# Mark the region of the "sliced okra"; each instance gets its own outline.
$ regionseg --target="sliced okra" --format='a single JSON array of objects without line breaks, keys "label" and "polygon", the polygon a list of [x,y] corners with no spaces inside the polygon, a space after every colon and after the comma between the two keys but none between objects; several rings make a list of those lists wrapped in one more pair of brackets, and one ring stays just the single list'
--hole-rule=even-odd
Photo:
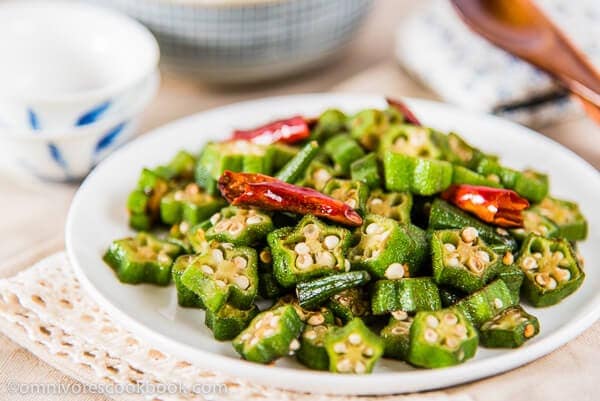
[{"label": "sliced okra", "polygon": [[343,112],[337,109],[327,109],[319,117],[316,125],[311,134],[311,139],[322,143],[331,137],[345,132],[347,129],[346,123],[348,118]]},{"label": "sliced okra", "polygon": [[[187,232],[187,241],[194,253],[198,254],[202,254],[206,252],[216,241],[209,241],[206,237],[206,231],[211,225],[210,221],[205,221],[190,228]],[[179,225],[181,226],[188,223],[183,222]]]},{"label": "sliced okra", "polygon": [[465,227],[473,227],[478,231],[479,235],[496,253],[503,254],[507,251],[515,252],[518,248],[517,242],[507,231],[501,228],[497,228],[484,224],[476,218],[452,205],[440,199],[435,199],[431,205],[429,216],[429,228],[434,230],[449,229],[459,229]]},{"label": "sliced okra", "polygon": [[239,207],[229,206],[212,215],[210,218],[211,227],[206,230],[206,238],[209,240],[215,240],[228,243],[232,243],[236,245],[254,245],[264,239],[269,232],[273,231],[274,227],[271,217],[267,214],[257,209],[248,209]]},{"label": "sliced okra", "polygon": [[514,306],[504,310],[494,317],[481,325],[479,332],[481,345],[490,348],[517,348],[539,333],[540,326],[538,320],[535,316],[529,314],[522,309],[521,306]]},{"label": "sliced okra", "polygon": [[354,287],[338,293],[332,296],[326,306],[344,323],[346,323],[356,317],[363,318],[368,316],[370,312],[370,305],[368,295],[363,287]]},{"label": "sliced okra", "polygon": [[482,157],[478,162],[474,170],[478,173],[493,181],[500,183],[504,188],[513,189],[515,186],[517,178],[520,173],[519,171],[500,165],[497,158],[489,157]]},{"label": "sliced okra", "polygon": [[453,309],[459,310],[477,327],[481,326],[485,321],[489,320],[503,310],[516,304],[509,289],[503,280],[497,279],[481,289],[471,294],[454,304]]},{"label": "sliced okra", "polygon": [[311,215],[306,215],[298,224],[292,232],[285,228],[273,231],[267,237],[272,254],[275,277],[283,287],[290,287],[298,282],[312,278],[337,272],[346,271],[350,269],[350,263],[346,260],[345,255],[351,239],[350,231],[341,227],[329,226]]},{"label": "sliced okra", "polygon": [[246,309],[252,306],[257,294],[258,281],[257,272],[257,257],[256,252],[253,248],[245,247],[235,247],[230,244],[221,244],[217,247],[212,248],[207,252],[197,257],[181,276],[181,280],[184,285],[200,297],[206,308],[214,312],[219,310],[226,302],[238,308]]},{"label": "sliced okra", "polygon": [[224,304],[218,311],[214,312],[208,309],[205,314],[205,323],[208,328],[212,330],[215,339],[219,341],[231,340],[244,330],[258,314],[259,310],[256,305],[252,305],[249,309],[239,309],[229,304]]},{"label": "sliced okra", "polygon": [[386,190],[393,191],[403,192],[407,191],[419,195],[431,195],[441,192],[450,186],[452,181],[452,164],[448,162],[440,160],[415,157],[392,152],[388,152],[383,155],[383,161]]},{"label": "sliced okra", "polygon": [[438,368],[460,364],[475,355],[478,343],[478,335],[476,330],[463,314],[454,308],[436,311],[418,312],[410,328],[410,343],[406,360],[413,365],[426,368]]},{"label": "sliced okra", "polygon": [[371,373],[375,364],[382,356],[384,349],[384,345],[382,339],[370,330],[360,318],[355,318],[342,327],[331,330],[325,337],[325,348],[329,357],[329,370],[336,373],[353,373],[358,374]]},{"label": "sliced okra", "polygon": [[365,153],[358,143],[348,135],[342,134],[330,138],[324,145],[324,152],[330,157],[334,164],[335,171],[345,175],[349,174],[351,163],[365,155]]},{"label": "sliced okra", "polygon": [[196,256],[192,255],[180,255],[175,261],[172,267],[172,274],[177,294],[178,305],[182,307],[206,309],[201,298],[182,283],[181,277],[185,271],[193,262]]},{"label": "sliced okra", "polygon": [[381,157],[390,152],[401,154],[408,156],[431,159],[439,159],[442,155],[441,149],[436,144],[432,136],[432,130],[426,127],[411,125],[396,125],[387,130],[381,139],[378,152]]},{"label": "sliced okra", "polygon": [[322,304],[332,296],[344,290],[366,284],[370,281],[370,275],[365,271],[350,271],[331,275],[314,279],[315,280],[301,282],[296,285],[296,293],[300,306],[304,308],[311,309]]},{"label": "sliced okra", "polygon": [[564,238],[570,241],[577,241],[586,239],[588,231],[588,225],[586,220],[576,203],[570,201],[562,200],[550,197],[546,197],[535,208],[540,214],[555,223],[558,227],[558,231],[556,237]]},{"label": "sliced okra", "polygon": [[188,181],[193,180],[196,161],[196,159],[193,155],[186,151],[179,151],[174,157],[168,164],[166,168],[171,171],[170,176],[182,180]]},{"label": "sliced okra", "polygon": [[333,329],[332,325],[323,324],[314,326],[306,325],[300,337],[300,347],[295,355],[298,361],[305,366],[314,370],[329,370],[329,357],[325,348],[324,340],[328,333]]},{"label": "sliced okra", "polygon": [[520,241],[522,241],[531,233],[532,233],[549,238],[557,236],[558,232],[558,226],[549,219],[540,213],[539,209],[534,207],[523,211],[522,213],[523,219],[523,227],[510,230],[511,234]]},{"label": "sliced okra", "polygon": [[461,137],[458,134],[450,132],[447,136],[442,136],[443,134],[435,135],[436,141],[441,148],[444,159],[456,165],[463,166],[470,169],[475,169],[479,161],[483,155],[481,151],[470,145]]},{"label": "sliced okra", "polygon": [[415,275],[424,263],[428,252],[428,246],[425,232],[415,226],[409,224],[403,225],[392,219],[377,215],[366,215],[363,225],[357,231],[360,239],[357,245],[350,250],[349,257],[352,266],[367,270],[376,278],[396,279]]},{"label": "sliced okra", "polygon": [[141,173],[136,189],[130,193],[127,202],[127,208],[130,216],[129,223],[131,227],[137,230],[148,230],[159,220],[160,214],[160,204],[162,197],[166,195],[170,188],[169,178],[145,167]]},{"label": "sliced okra", "polygon": [[309,187],[321,191],[329,180],[335,176],[335,172],[333,168],[321,162],[314,160],[308,167],[306,170],[303,178],[296,182],[297,185]]},{"label": "sliced okra", "polygon": [[162,197],[160,204],[160,213],[162,222],[170,225],[185,221],[192,225],[197,224],[207,219],[225,205],[224,201],[206,193],[195,183],[189,183],[184,188],[180,188],[173,191]]},{"label": "sliced okra", "polygon": [[322,190],[323,193],[335,199],[342,201],[352,208],[360,211],[364,211],[366,207],[366,203],[369,195],[369,189],[367,185],[360,181],[346,180],[333,178],[329,180]]},{"label": "sliced okra", "polygon": [[490,249],[480,237],[478,230],[473,227],[467,227],[461,230],[446,230],[434,231],[431,240],[433,276],[436,283],[453,287],[469,293],[481,288],[495,276],[500,261],[498,255]]},{"label": "sliced okra", "polygon": [[400,193],[396,192],[386,193],[378,189],[371,192],[366,204],[366,212],[369,214],[375,214],[394,219],[395,220],[402,224],[407,224],[411,222],[411,211],[413,203],[413,199],[412,194],[405,192]]},{"label": "sliced okra", "polygon": [[531,169],[527,169],[517,174],[514,186],[512,189],[520,195],[534,203],[537,203],[541,201],[548,195],[549,189],[549,179],[547,175]]},{"label": "sliced okra", "polygon": [[366,184],[370,188],[372,189],[381,187],[381,179],[377,157],[375,153],[370,153],[365,156],[353,162],[350,167],[350,175],[352,180],[356,181],[360,181]]},{"label": "sliced okra", "polygon": [[348,124],[350,128],[350,136],[358,141],[366,149],[371,150],[376,150],[379,145],[380,140],[382,136],[390,127],[389,116],[383,111],[375,109],[367,109],[359,112],[355,115],[351,117]]},{"label": "sliced okra", "polygon": [[554,305],[574,292],[580,287],[584,279],[585,275],[579,264],[571,245],[565,239],[546,239],[531,233],[523,243],[519,257],[516,263],[525,274],[522,290],[522,294],[533,306],[540,307]]},{"label": "sliced okra", "polygon": [[499,265],[495,278],[503,280],[504,281],[512,296],[514,303],[518,303],[520,300],[520,293],[523,281],[524,281],[524,273],[516,264],[512,264],[515,257],[508,253],[502,257],[503,263]]},{"label": "sliced okra", "polygon": [[395,314],[401,319],[397,319],[393,315],[390,319],[387,325],[381,330],[380,335],[384,343],[384,356],[390,358],[401,360],[406,360],[410,345],[410,328],[413,322],[413,318],[404,313],[405,314]]},{"label": "sliced okra", "polygon": [[276,178],[288,183],[294,183],[302,177],[303,177],[308,167],[319,152],[319,147],[317,141],[310,141],[277,173]]},{"label": "sliced okra", "polygon": [[371,306],[373,314],[378,315],[389,313],[396,311],[413,312],[442,309],[438,288],[431,278],[423,277],[419,278],[405,278],[397,280],[379,280],[373,284],[371,300]]},{"label": "sliced okra", "polygon": [[452,183],[457,185],[464,184],[482,186],[495,187],[500,188],[501,184],[497,180],[486,177],[478,173],[461,166],[454,166],[453,170]]},{"label": "sliced okra", "polygon": [[103,258],[106,263],[114,270],[121,282],[130,284],[149,283],[160,285],[168,285],[171,279],[171,268],[174,260],[182,251],[181,247],[175,244],[160,240],[154,236],[144,232],[140,232],[136,236],[113,241]]}]

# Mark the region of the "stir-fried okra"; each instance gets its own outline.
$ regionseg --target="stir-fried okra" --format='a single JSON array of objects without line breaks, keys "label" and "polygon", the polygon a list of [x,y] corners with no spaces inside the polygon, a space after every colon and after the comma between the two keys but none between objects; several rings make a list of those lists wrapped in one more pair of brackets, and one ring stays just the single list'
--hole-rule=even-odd
[{"label": "stir-fried okra", "polygon": [[521,171],[502,165],[498,158],[470,145],[456,133],[447,134],[424,126],[403,103],[388,99],[387,110],[366,109],[349,116],[339,109],[326,110],[317,119],[295,116],[249,130],[237,130],[223,142],[211,142],[194,154],[182,151],[167,165],[144,169],[127,202],[131,225],[138,235],[114,241],[103,258],[123,283],[166,285],[174,281],[179,305],[205,314],[205,322],[219,341],[232,340],[234,349],[246,360],[265,364],[290,355],[307,368],[347,374],[371,373],[380,358],[392,358],[422,368],[436,368],[460,364],[473,357],[478,347],[518,348],[540,332],[540,321],[520,305],[521,297],[527,309],[555,305],[581,287],[585,276],[581,258],[573,248],[588,235],[587,221],[576,203],[549,196],[549,176],[531,169]]}]

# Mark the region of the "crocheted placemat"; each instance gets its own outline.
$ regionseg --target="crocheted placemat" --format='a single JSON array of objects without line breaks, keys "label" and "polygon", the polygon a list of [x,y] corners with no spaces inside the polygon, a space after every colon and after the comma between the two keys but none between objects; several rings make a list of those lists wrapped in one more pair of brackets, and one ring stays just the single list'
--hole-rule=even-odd
[{"label": "crocheted placemat", "polygon": [[173,357],[138,338],[120,326],[80,289],[80,285],[65,255],[61,252],[46,258],[28,269],[9,279],[0,280],[0,331],[51,365],[80,381],[81,385],[66,389],[48,387],[44,389],[47,393],[69,392],[73,393],[102,392],[118,400],[147,399],[166,401],[195,399],[260,401],[265,400],[289,401],[312,400],[334,401],[343,400],[455,401],[471,401],[471,397],[465,394],[450,395],[444,392],[434,392],[410,395],[377,397],[357,397],[318,395],[302,393],[261,386],[216,372],[200,368],[189,362]]}]

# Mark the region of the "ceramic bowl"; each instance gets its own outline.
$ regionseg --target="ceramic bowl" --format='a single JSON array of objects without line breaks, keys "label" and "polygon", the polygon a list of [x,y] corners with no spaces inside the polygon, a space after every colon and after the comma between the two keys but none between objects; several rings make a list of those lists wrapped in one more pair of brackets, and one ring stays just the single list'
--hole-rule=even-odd
[{"label": "ceramic bowl", "polygon": [[87,126],[105,118],[123,113],[158,65],[159,55],[157,42],[147,29],[132,19],[105,8],[69,1],[29,1],[18,0],[0,2],[0,52],[2,59],[0,66],[0,125],[8,129],[39,131]]}]

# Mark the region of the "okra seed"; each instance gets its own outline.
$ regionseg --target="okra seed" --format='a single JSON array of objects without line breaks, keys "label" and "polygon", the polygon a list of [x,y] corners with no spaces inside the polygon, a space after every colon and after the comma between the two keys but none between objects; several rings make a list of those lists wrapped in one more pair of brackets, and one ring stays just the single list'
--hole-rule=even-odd
[{"label": "okra seed", "polygon": [[444,249],[448,252],[452,252],[456,251],[456,247],[452,244],[451,243],[447,243],[445,244],[444,245]]},{"label": "okra seed", "polygon": [[439,323],[439,321],[436,317],[432,315],[428,315],[426,318],[426,322],[429,327],[434,328],[438,327]]},{"label": "okra seed", "polygon": [[467,334],[467,330],[465,326],[461,324],[457,324],[454,329],[454,331],[458,336],[462,338],[466,338]]},{"label": "okra seed", "polygon": [[224,281],[220,280],[216,280],[215,282],[218,287],[222,288],[226,287],[226,283]]},{"label": "okra seed", "polygon": [[477,230],[473,227],[466,227],[461,233],[461,238],[466,242],[470,243],[474,241],[478,236],[479,234]]},{"label": "okra seed", "polygon": [[532,257],[530,256],[526,256],[521,263],[521,265],[524,269],[528,270],[532,270],[536,268],[537,268],[537,261]]},{"label": "okra seed", "polygon": [[557,286],[557,281],[553,278],[549,278],[548,282],[546,286],[548,289],[552,290],[556,288]]},{"label": "okra seed", "polygon": [[379,233],[383,232],[383,228],[376,223],[372,223],[367,226],[365,231],[367,235],[379,234]]},{"label": "okra seed", "polygon": [[233,258],[233,262],[236,267],[241,270],[242,269],[244,269],[247,265],[247,259],[241,256],[237,256]]},{"label": "okra seed", "polygon": [[316,339],[317,335],[317,333],[313,330],[309,330],[304,333],[304,337],[310,340],[312,340]]},{"label": "okra seed", "polygon": [[495,307],[498,309],[502,308],[503,307],[503,303],[501,299],[497,298],[495,298],[493,302]]},{"label": "okra seed", "polygon": [[184,234],[188,232],[190,227],[189,223],[184,221],[185,222],[180,223],[179,229],[182,234]]},{"label": "okra seed", "polygon": [[326,248],[330,249],[330,250],[335,248],[339,243],[340,241],[339,237],[338,237],[334,235],[330,235],[325,237],[324,242]]},{"label": "okra seed", "polygon": [[166,264],[170,262],[171,260],[171,259],[166,253],[162,252],[160,253],[159,253],[157,258],[158,262],[162,264]]},{"label": "okra seed", "polygon": [[272,327],[276,327],[278,325],[280,318],[279,316],[275,316],[270,319],[270,324]]},{"label": "okra seed", "polygon": [[399,279],[405,276],[405,269],[403,265],[399,263],[391,263],[385,271],[384,274],[386,278],[391,279]]},{"label": "okra seed", "polygon": [[235,276],[233,280],[236,285],[243,290],[246,290],[250,285],[249,279],[245,276],[244,275]]},{"label": "okra seed", "polygon": [[275,334],[276,332],[276,330],[272,328],[268,328],[263,332],[263,336],[265,337],[269,337]]},{"label": "okra seed", "polygon": [[214,272],[211,266],[207,265],[202,265],[201,267],[201,271],[206,274],[211,275],[214,273]]},{"label": "okra seed", "polygon": [[231,221],[227,220],[221,220],[223,221],[219,221],[214,227],[215,232],[219,233],[228,230],[231,226]]},{"label": "okra seed", "polygon": [[456,257],[451,257],[447,262],[448,266],[451,267],[458,267],[460,266],[460,262],[458,258]]},{"label": "okra seed", "polygon": [[289,347],[290,351],[295,351],[299,349],[300,347],[300,343],[297,339],[293,339],[291,342]]},{"label": "okra seed", "polygon": [[393,333],[391,334],[398,335],[405,334],[407,331],[404,327],[400,326],[395,326],[397,327],[392,328],[391,332]]},{"label": "okra seed", "polygon": [[252,216],[246,219],[246,223],[249,225],[260,224],[262,221],[262,217],[260,216],[254,215],[256,216]]},{"label": "okra seed", "polygon": [[221,215],[220,213],[216,213],[210,217],[210,223],[214,226],[221,219]]},{"label": "okra seed", "polygon": [[366,367],[364,363],[360,361],[358,361],[355,363],[354,370],[355,372],[361,374],[366,372]]},{"label": "okra seed", "polygon": [[339,372],[349,372],[351,369],[352,368],[350,359],[344,358],[337,362],[336,367]]},{"label": "okra seed", "polygon": [[345,271],[349,271],[351,267],[350,261],[347,259],[345,259],[344,263]]},{"label": "okra seed", "polygon": [[489,263],[490,261],[490,255],[486,252],[481,250],[476,253],[478,259],[485,263]]},{"label": "okra seed", "polygon": [[394,319],[402,321],[402,320],[406,320],[408,317],[408,313],[402,310],[398,310],[396,311],[392,311],[391,314]]},{"label": "okra seed", "polygon": [[509,233],[506,229],[499,227],[497,229],[496,227],[496,232],[501,235],[504,236],[508,236],[509,234]]},{"label": "okra seed", "polygon": [[542,258],[542,254],[540,252],[536,252],[531,255],[536,259],[538,259],[538,260]]},{"label": "okra seed", "polygon": [[357,345],[361,343],[362,341],[362,340],[361,336],[357,333],[353,333],[349,335],[348,340],[352,345]]},{"label": "okra seed", "polygon": [[334,257],[330,252],[324,251],[323,252],[319,252],[316,256],[316,260],[317,264],[318,264],[331,267],[335,266],[336,262],[336,261]]},{"label": "okra seed", "polygon": [[181,201],[184,200],[185,197],[183,192],[181,191],[176,191],[174,195],[174,199],[177,201]]},{"label": "okra seed", "polygon": [[457,324],[458,320],[457,316],[455,314],[451,313],[448,313],[444,315],[443,320],[444,318],[444,323],[451,326]]},{"label": "okra seed", "polygon": [[558,281],[562,282],[567,281],[570,279],[571,275],[570,271],[568,269],[556,268],[554,272],[554,276]]},{"label": "okra seed", "polygon": [[308,224],[304,227],[303,232],[306,238],[309,239],[316,239],[318,236],[320,231],[317,225],[310,223],[312,224]]},{"label": "okra seed", "polygon": [[345,201],[346,205],[347,205],[352,208],[356,208],[357,207],[357,203],[356,200],[351,198]]},{"label": "okra seed", "polygon": [[266,313],[264,317],[266,319],[272,319],[274,316],[273,312],[270,311]]},{"label": "okra seed", "polygon": [[223,249],[228,250],[232,250],[234,247],[235,246],[231,243],[220,243],[220,247]]},{"label": "okra seed", "polygon": [[224,260],[224,256],[222,251],[218,249],[214,249],[213,251],[212,249],[212,257],[214,261],[218,264],[222,263]]},{"label": "okra seed", "polygon": [[248,340],[249,338],[250,340],[251,334],[247,332],[245,333],[241,336],[241,340],[244,341]]},{"label": "okra seed", "polygon": [[310,249],[308,245],[304,242],[300,242],[295,245],[294,250],[297,254],[301,255],[310,253]]},{"label": "okra seed", "polygon": [[263,319],[260,320],[255,324],[255,328],[257,329],[261,329],[259,328],[261,327],[265,324],[265,320]]},{"label": "okra seed", "polygon": [[383,203],[383,200],[379,198],[374,198],[371,200],[371,204],[374,205],[379,205]]},{"label": "okra seed", "polygon": [[261,251],[259,256],[261,261],[264,263],[271,263],[272,261],[272,257],[270,251],[266,250],[262,250],[264,251]]},{"label": "okra seed", "polygon": [[514,254],[513,256],[512,252],[506,252],[502,260],[504,265],[510,265],[514,263]]},{"label": "okra seed", "polygon": [[320,313],[318,313],[309,317],[309,318],[307,321],[308,324],[313,325],[318,325],[323,324],[325,320],[324,316]]},{"label": "okra seed", "polygon": [[347,348],[345,344],[346,343],[340,342],[336,343],[335,343],[333,348],[336,353],[338,354],[342,354],[347,352]]},{"label": "okra seed", "polygon": [[437,341],[438,337],[438,335],[434,330],[427,328],[424,333],[424,337],[425,341],[429,343],[433,343]]},{"label": "okra seed", "polygon": [[258,344],[259,340],[259,338],[258,337],[254,337],[249,341],[249,345],[253,346],[257,344]]},{"label": "okra seed", "polygon": [[306,269],[313,265],[314,262],[312,256],[309,254],[302,254],[297,257],[296,262],[296,266],[301,269]]},{"label": "okra seed", "polygon": [[470,257],[467,262],[469,269],[473,272],[477,274],[481,273],[484,269],[485,265],[484,262],[477,257]]},{"label": "okra seed", "polygon": [[564,254],[560,251],[558,251],[553,254],[553,258],[558,261],[564,259]]},{"label": "okra seed", "polygon": [[185,192],[190,195],[195,195],[199,194],[199,187],[195,184],[188,184],[185,188]]},{"label": "okra seed", "polygon": [[235,222],[232,222],[228,230],[228,231],[230,234],[235,236],[240,234],[244,228],[243,224],[239,223],[241,222],[233,221]]},{"label": "okra seed", "polygon": [[459,341],[454,337],[447,337],[445,340],[445,345],[450,348],[454,348],[458,347],[459,343]]},{"label": "okra seed", "polygon": [[370,357],[374,355],[374,351],[373,348],[369,347],[367,347],[363,350],[362,354],[367,357]]},{"label": "okra seed", "polygon": [[546,276],[544,273],[540,273],[535,275],[535,281],[540,285],[545,287],[546,286],[548,281]]},{"label": "okra seed", "polygon": [[535,331],[535,327],[531,324],[527,324],[524,329],[524,331],[523,333],[526,338],[532,337],[533,336]]}]

